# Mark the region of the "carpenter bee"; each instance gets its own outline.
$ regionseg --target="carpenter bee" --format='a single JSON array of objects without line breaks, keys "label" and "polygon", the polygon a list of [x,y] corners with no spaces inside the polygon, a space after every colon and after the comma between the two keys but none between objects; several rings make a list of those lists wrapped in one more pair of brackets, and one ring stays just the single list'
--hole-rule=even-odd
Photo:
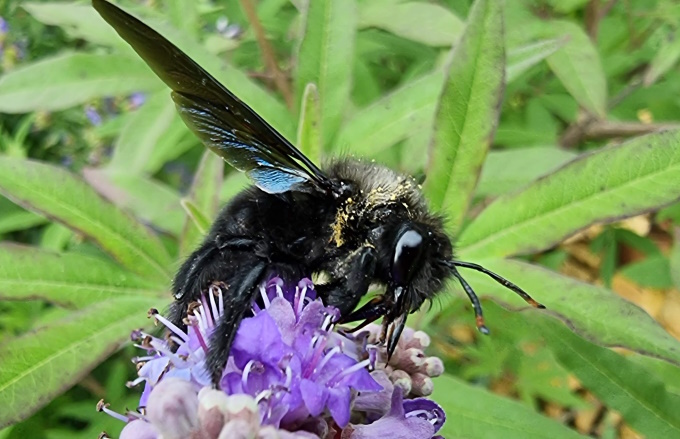
[{"label": "carpenter bee", "polygon": [[[329,281],[316,286],[318,294],[326,304],[338,308],[342,322],[364,321],[361,325],[383,318],[383,338],[389,356],[394,352],[408,315],[437,294],[449,278],[457,278],[472,303],[479,331],[487,333],[478,296],[458,272],[459,267],[481,271],[516,293],[534,307],[542,307],[518,286],[476,264],[456,260],[441,217],[429,211],[419,187],[414,180],[377,164],[347,158],[337,159],[321,170],[256,113],[178,48],[142,22],[105,0],[93,0],[94,7],[102,16],[172,90],[171,95],[184,122],[205,145],[235,168],[246,173],[254,184],[232,199],[219,214],[202,244],[184,262],[174,278],[173,289],[174,299],[169,318],[180,327],[188,308],[211,284],[219,283],[227,289],[224,314],[212,336],[207,366],[217,387],[239,323],[250,308],[259,284],[274,274],[291,280],[326,272]],[[372,283],[385,286],[384,293],[355,310]]]}]

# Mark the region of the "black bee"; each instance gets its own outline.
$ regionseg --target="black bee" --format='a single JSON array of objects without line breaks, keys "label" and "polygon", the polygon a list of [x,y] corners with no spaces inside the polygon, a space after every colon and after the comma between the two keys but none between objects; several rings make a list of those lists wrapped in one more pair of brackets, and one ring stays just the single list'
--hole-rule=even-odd
[{"label": "black bee", "polygon": [[[226,287],[226,310],[212,337],[207,364],[217,386],[239,323],[250,308],[259,283],[274,274],[293,280],[324,271],[330,279],[316,288],[325,303],[339,308],[343,322],[363,320],[362,326],[383,316],[383,339],[387,344],[388,356],[393,353],[408,316],[442,289],[446,280],[453,277],[461,283],[473,306],[479,331],[486,333],[480,302],[470,286],[457,271],[457,267],[470,268],[484,273],[519,295],[532,306],[543,307],[516,285],[476,264],[455,260],[450,237],[445,234],[441,217],[429,211],[420,189],[413,179],[376,164],[346,158],[337,160],[321,170],[257,114],[179,49],[145,24],[105,0],[93,0],[94,8],[133,48],[172,90],[171,95],[185,123],[210,149],[250,177],[255,185],[240,193],[222,210],[202,244],[182,265],[175,277],[173,289],[175,301],[171,308],[170,319],[181,326],[188,307],[214,282]],[[355,311],[359,301],[374,283],[386,286],[385,292]]]}]

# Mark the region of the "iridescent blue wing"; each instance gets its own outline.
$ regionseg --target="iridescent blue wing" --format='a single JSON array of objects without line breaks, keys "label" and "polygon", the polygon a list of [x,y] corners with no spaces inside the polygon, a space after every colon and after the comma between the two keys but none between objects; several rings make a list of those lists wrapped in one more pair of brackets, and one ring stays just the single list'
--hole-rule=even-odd
[{"label": "iridescent blue wing", "polygon": [[183,120],[205,145],[237,169],[246,173],[258,187],[267,192],[278,193],[297,189],[300,183],[309,182],[321,190],[330,190],[333,184],[313,163],[256,113],[177,47],[148,26],[116,6],[104,0],[93,0],[93,6],[98,12],[139,55],[150,67],[172,90],[172,97]]}]

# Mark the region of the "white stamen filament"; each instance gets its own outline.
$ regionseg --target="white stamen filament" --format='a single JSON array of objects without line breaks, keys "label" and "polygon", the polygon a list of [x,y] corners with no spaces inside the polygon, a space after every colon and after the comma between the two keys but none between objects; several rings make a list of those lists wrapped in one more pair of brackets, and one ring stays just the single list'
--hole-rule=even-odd
[{"label": "white stamen filament", "polygon": [[270,299],[269,301],[268,295],[263,285],[260,289],[261,295],[263,299],[263,303],[265,308],[269,308],[270,304]]},{"label": "white stamen filament", "polygon": [[242,375],[242,385],[245,391],[247,384],[248,376],[252,367],[256,360],[250,360],[246,365],[244,368]]},{"label": "white stamen filament", "polygon": [[307,286],[305,285],[302,290],[298,297],[297,291],[300,291],[299,290],[296,286],[296,315],[300,315],[304,306],[304,302],[306,297],[307,290]]},{"label": "white stamen filament", "polygon": [[329,329],[327,329],[333,317],[332,315],[328,314],[325,318],[320,328],[326,331]]},{"label": "white stamen filament", "polygon": [[275,285],[277,296],[281,298],[283,298],[284,297],[282,287],[278,284]]},{"label": "white stamen filament", "polygon": [[215,300],[215,295],[218,294],[219,289],[220,288],[216,286],[212,284],[209,290],[209,296],[212,314],[213,321],[217,321],[219,317]]},{"label": "white stamen filament", "polygon": [[163,342],[154,338],[150,343],[154,350],[169,358],[173,363],[177,367],[181,368],[186,367],[186,362],[168,348],[168,346]]},{"label": "white stamen filament", "polygon": [[336,346],[336,347],[332,348],[322,359],[318,365],[314,370],[314,373],[318,373],[318,372],[322,371],[325,366],[336,353],[342,352],[340,348]]},{"label": "white stamen filament", "polygon": [[205,316],[203,311],[203,307],[202,305],[193,311],[193,314],[196,318],[198,322],[198,330],[205,334],[207,329],[207,321],[205,320]]},{"label": "white stamen filament", "polygon": [[179,337],[186,342],[190,339],[187,334],[171,322],[159,314],[155,314],[154,317],[175,334]]},{"label": "white stamen filament", "polygon": [[341,371],[328,381],[328,385],[333,386],[337,385],[342,379],[351,374],[357,371],[366,367],[370,364],[370,360],[366,359],[348,368]]},{"label": "white stamen filament", "polygon": [[101,410],[110,416],[117,419],[127,423],[129,420],[129,418],[119,413],[109,409],[105,406],[104,405],[101,409]]},{"label": "white stamen filament", "polygon": [[221,317],[224,313],[224,305],[223,296],[221,288],[218,288],[218,308],[219,312],[217,318]]},{"label": "white stamen filament", "polygon": [[286,376],[286,380],[284,385],[286,389],[286,390],[290,390],[290,386],[292,383],[292,370],[290,366],[291,365],[287,365],[285,371]]}]

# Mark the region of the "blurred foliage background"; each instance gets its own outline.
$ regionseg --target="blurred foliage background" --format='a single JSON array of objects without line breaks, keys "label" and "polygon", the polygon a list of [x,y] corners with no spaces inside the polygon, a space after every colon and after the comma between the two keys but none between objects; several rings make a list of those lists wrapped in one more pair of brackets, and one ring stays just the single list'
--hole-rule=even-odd
[{"label": "blurred foliage background", "polygon": [[[122,2],[191,55],[316,161],[344,153],[370,158],[420,178],[425,177],[429,145],[437,155],[446,102],[465,102],[466,110],[448,108],[456,116],[477,108],[489,127],[473,128],[489,139],[494,117],[500,117],[490,149],[474,156],[484,162],[472,200],[457,200],[462,208],[449,213],[462,225],[462,254],[485,261],[548,305],[548,313],[516,312],[522,303],[472,275],[471,282],[482,296],[492,337],[478,336],[469,306],[455,286],[429,312],[410,319],[433,335],[433,349],[445,359],[448,373],[435,381],[435,397],[450,414],[445,437],[476,438],[592,437],[603,438],[680,437],[680,203],[678,134],[634,140],[631,147],[657,146],[649,159],[659,170],[648,178],[631,179],[629,169],[648,156],[609,153],[603,147],[680,126],[680,4],[673,0],[515,0],[505,2],[504,29],[489,11],[469,31],[467,49],[483,60],[494,55],[493,47],[505,47],[505,91],[493,90],[493,68],[469,60],[470,85],[454,91],[445,78],[466,78],[466,69],[448,65],[451,48],[465,32],[472,1],[362,0],[350,12],[342,1],[315,11],[300,0],[149,0]],[[196,242],[207,218],[248,182],[242,175],[222,165],[208,154],[181,122],[163,85],[86,3],[0,0],[0,155],[9,160],[34,159],[61,167],[1,167],[0,237],[0,406],[7,412],[0,438],[92,438],[104,430],[116,437],[123,423],[95,412],[95,402],[103,397],[118,409],[135,408],[139,390],[124,387],[136,374],[129,359],[137,353],[125,340],[125,332],[144,323],[147,307],[168,305],[167,276]],[[547,175],[563,198],[586,191],[590,181],[601,181],[605,199],[586,201],[596,191],[559,206],[557,219],[511,232],[524,234],[524,244],[503,244],[487,250],[478,243],[529,197],[532,181]],[[136,218],[159,237],[142,249],[151,262],[163,262],[154,283],[135,270],[127,244],[90,238],[107,234],[97,229],[114,217],[109,233],[148,239],[129,218]],[[493,259],[510,255],[563,274],[558,277]],[[85,199],[98,221],[66,208]],[[627,191],[620,201],[608,184],[621,179]],[[578,165],[555,171],[581,154],[592,153]],[[546,315],[556,316],[585,338],[577,336]],[[470,161],[473,189],[478,168]],[[112,263],[106,253],[114,255],[126,269]],[[507,209],[492,207],[497,196]]]}]

